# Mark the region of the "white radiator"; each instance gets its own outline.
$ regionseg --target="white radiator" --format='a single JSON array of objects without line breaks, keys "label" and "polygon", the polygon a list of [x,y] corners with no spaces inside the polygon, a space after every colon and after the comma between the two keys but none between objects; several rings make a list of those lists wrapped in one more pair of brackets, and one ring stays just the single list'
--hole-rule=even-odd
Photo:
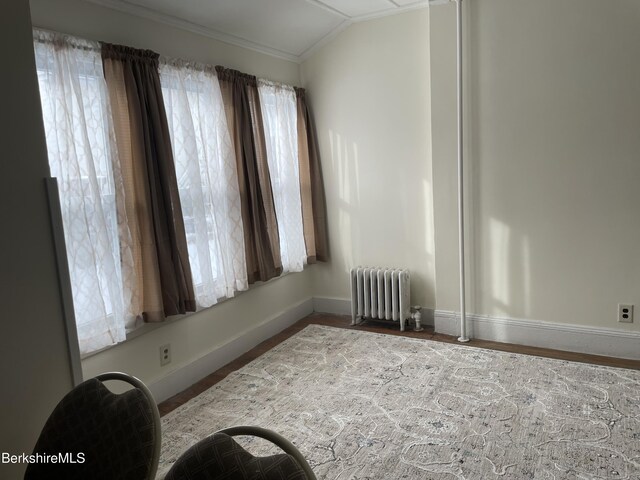
[{"label": "white radiator", "polygon": [[400,322],[400,330],[405,331],[405,321],[411,317],[410,302],[410,275],[408,270],[361,267],[355,267],[350,270],[351,284],[352,316],[352,325],[358,324],[358,319],[367,318],[392,320]]}]

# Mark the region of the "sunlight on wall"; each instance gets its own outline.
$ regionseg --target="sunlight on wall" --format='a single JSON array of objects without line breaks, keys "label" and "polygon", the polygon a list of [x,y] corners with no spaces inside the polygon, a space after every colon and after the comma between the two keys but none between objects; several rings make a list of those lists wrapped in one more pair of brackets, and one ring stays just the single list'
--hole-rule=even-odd
[{"label": "sunlight on wall", "polygon": [[531,313],[531,278],[532,274],[531,267],[531,251],[529,238],[525,236],[522,240],[522,245],[521,247],[522,251],[523,271],[522,294],[522,306],[524,315],[528,317]]},{"label": "sunlight on wall", "polygon": [[433,202],[433,191],[432,182],[428,179],[424,179],[422,183],[423,187],[423,195],[421,200],[420,200],[425,207],[424,232],[424,240],[423,242],[429,263],[429,267],[432,269],[435,251],[435,242],[433,232],[434,221]]},{"label": "sunlight on wall", "polygon": [[490,308],[492,314],[500,316],[517,317],[525,317],[531,313],[531,277],[532,273],[530,241],[528,235],[518,232],[502,221],[489,217],[489,232],[488,245],[489,257],[487,262],[490,288],[490,294],[492,301]]},{"label": "sunlight on wall", "polygon": [[347,29],[303,63],[301,76],[313,102],[327,198],[327,213],[331,251],[331,262],[313,266],[316,295],[347,299],[350,295],[348,269],[358,265],[405,268],[411,271],[412,302],[432,309],[435,305],[435,288],[433,224],[433,187],[431,181],[429,63],[416,61],[422,55],[428,55],[428,14],[422,10],[356,24]]},{"label": "sunlight on wall", "polygon": [[495,314],[502,315],[508,315],[510,302],[509,256],[510,240],[511,232],[508,226],[496,219],[490,217],[489,222],[489,246],[490,282],[491,294],[493,301],[493,310]]},{"label": "sunlight on wall", "polygon": [[[359,210],[360,200],[358,145],[353,141],[350,152],[348,142],[344,141],[341,135],[329,130],[329,135],[331,170],[329,177],[335,178],[335,191],[329,193],[327,201],[334,204],[338,213],[338,232],[334,233],[339,237],[339,244],[353,246],[359,244],[360,236],[360,225],[352,220]],[[351,266],[359,261],[354,248],[340,250],[343,256],[341,268],[346,274]]]}]

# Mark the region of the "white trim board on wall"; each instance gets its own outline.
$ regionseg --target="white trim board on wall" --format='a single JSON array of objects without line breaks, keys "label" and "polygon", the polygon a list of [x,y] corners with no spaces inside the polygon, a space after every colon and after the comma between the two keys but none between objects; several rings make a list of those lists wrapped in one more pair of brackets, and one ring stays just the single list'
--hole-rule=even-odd
[{"label": "white trim board on wall", "polygon": [[[495,317],[486,315],[467,314],[469,337],[499,342],[599,355],[630,359],[640,359],[640,332],[636,332],[596,327],[591,327],[534,320]],[[434,330],[438,333],[450,335],[457,335],[460,330],[460,317],[459,312],[436,310],[434,314]]]}]

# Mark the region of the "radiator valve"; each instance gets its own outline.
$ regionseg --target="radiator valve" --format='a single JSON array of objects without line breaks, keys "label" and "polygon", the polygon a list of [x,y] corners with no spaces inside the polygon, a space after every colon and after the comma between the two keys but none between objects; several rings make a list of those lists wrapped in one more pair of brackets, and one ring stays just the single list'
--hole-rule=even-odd
[{"label": "radiator valve", "polygon": [[421,325],[421,311],[422,307],[420,305],[416,305],[411,307],[411,317],[415,322],[415,326],[414,331],[421,331],[424,329]]}]

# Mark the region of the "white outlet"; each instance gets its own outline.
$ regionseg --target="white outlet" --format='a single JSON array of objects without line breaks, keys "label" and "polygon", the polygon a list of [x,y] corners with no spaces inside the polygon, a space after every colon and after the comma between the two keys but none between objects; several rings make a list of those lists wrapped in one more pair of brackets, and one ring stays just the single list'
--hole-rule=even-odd
[{"label": "white outlet", "polygon": [[618,304],[618,322],[625,323],[633,323],[633,313],[634,305],[630,304]]},{"label": "white outlet", "polygon": [[159,347],[160,357],[160,366],[164,366],[170,363],[171,361],[171,348],[170,344],[164,344],[166,345],[162,345]]}]

